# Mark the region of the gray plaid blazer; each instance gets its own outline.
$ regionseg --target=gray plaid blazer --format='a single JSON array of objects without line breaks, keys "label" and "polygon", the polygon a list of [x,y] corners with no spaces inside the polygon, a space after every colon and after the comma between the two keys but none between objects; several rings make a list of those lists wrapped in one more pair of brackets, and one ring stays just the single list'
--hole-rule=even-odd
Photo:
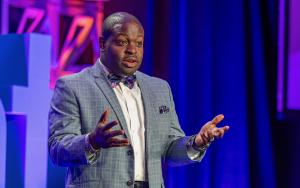
[{"label": "gray plaid blazer", "polygon": [[[79,187],[86,188],[123,188],[133,187],[132,182],[134,175],[134,157],[130,151],[132,146],[102,149],[96,163],[89,164],[86,155],[85,135],[94,129],[106,107],[110,108],[110,114],[109,121],[118,120],[119,124],[113,129],[125,129],[125,136],[129,134],[125,119],[115,94],[106,77],[101,65],[98,61],[91,67],[85,69],[79,73],[60,78],[57,82],[51,104],[49,115],[49,138],[48,140],[50,157],[55,164],[67,167],[66,183],[66,187],[71,188]],[[162,172],[162,163],[166,163],[173,166],[183,165],[195,162],[190,159],[187,154],[187,144],[192,137],[186,137],[179,125],[170,88],[166,81],[137,72],[137,81],[142,93],[145,115],[146,168],[150,188],[159,188],[164,187]],[[203,157],[201,156],[198,161]]]}]

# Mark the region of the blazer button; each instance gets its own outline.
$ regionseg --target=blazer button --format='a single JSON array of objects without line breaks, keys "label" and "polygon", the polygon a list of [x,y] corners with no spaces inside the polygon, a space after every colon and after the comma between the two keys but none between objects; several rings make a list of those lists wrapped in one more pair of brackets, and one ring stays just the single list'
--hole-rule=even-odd
[{"label": "blazer button", "polygon": [[133,150],[132,149],[127,151],[127,155],[131,156],[132,154],[133,156]]},{"label": "blazer button", "polygon": [[126,186],[130,186],[133,185],[133,180],[128,180],[126,184],[128,185]]}]

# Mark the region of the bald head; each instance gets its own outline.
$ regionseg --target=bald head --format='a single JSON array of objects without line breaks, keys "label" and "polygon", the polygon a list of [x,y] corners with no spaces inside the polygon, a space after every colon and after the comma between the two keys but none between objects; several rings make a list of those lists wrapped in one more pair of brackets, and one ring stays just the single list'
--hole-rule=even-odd
[{"label": "bald head", "polygon": [[142,25],[138,19],[134,16],[126,12],[118,12],[114,13],[109,16],[104,20],[102,28],[102,36],[104,40],[108,39],[108,38],[113,32],[115,27],[119,25],[122,25],[126,23],[135,23],[141,26],[141,28],[143,28]]}]

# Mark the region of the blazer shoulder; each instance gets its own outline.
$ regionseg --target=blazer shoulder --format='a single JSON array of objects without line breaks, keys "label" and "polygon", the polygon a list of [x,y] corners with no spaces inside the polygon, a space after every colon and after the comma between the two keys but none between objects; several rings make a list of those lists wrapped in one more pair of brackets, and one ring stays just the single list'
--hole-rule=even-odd
[{"label": "blazer shoulder", "polygon": [[157,87],[159,87],[170,88],[170,87],[167,81],[160,78],[151,76],[146,74],[139,71],[137,73],[139,77],[140,77],[144,80],[142,81],[145,81],[152,86]]},{"label": "blazer shoulder", "polygon": [[77,73],[60,77],[56,82],[56,85],[71,85],[76,84],[74,85],[86,83],[89,79],[90,81],[90,67],[89,67],[87,68],[86,68]]}]

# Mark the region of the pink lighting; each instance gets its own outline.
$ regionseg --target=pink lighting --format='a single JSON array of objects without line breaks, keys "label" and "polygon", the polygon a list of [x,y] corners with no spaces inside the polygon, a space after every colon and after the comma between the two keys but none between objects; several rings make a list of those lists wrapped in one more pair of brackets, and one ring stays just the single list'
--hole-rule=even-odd
[{"label": "pink lighting", "polygon": [[[29,33],[34,32],[37,26],[42,20],[45,14],[45,11],[41,9],[31,8],[26,8],[23,15],[19,26],[17,32],[18,34],[25,33]],[[26,24],[30,19],[34,21],[32,23],[26,30]]]},{"label": "pink lighting", "polygon": [[[91,30],[94,20],[92,17],[84,16],[76,16],[73,21],[70,28],[63,46],[58,63],[58,67],[55,71],[60,71],[56,74],[59,76],[65,75],[73,73],[72,71],[66,71],[64,70],[72,55],[78,57],[83,52],[80,49],[82,47],[83,43],[87,41],[87,38]],[[77,48],[78,49],[76,54],[75,52]],[[79,31],[78,35],[76,32]]]},{"label": "pink lighting", "polygon": [[1,28],[2,34],[13,33],[19,33],[17,34],[36,32],[34,33],[50,34],[52,43],[51,71],[49,72],[50,76],[50,88],[53,88],[56,80],[61,76],[79,71],[83,68],[94,63],[99,54],[99,49],[98,38],[102,27],[103,13],[103,0],[51,0],[3,0],[1,8],[2,19],[1,22]]}]

